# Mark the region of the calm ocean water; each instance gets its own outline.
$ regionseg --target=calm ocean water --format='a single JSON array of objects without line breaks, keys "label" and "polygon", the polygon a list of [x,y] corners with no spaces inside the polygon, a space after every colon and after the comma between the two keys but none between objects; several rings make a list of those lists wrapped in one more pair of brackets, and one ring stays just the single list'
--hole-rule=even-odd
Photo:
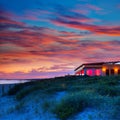
[{"label": "calm ocean water", "polygon": [[15,80],[10,79],[6,79],[8,80],[4,79],[0,79],[0,84],[14,84],[15,82],[15,84],[19,83],[30,82],[30,80],[25,80],[21,79],[23,80],[19,79],[13,79]]}]

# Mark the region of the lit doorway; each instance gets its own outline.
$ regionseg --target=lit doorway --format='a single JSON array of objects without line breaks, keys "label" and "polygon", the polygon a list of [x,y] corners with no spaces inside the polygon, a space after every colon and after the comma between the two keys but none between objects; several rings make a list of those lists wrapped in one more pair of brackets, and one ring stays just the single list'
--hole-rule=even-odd
[{"label": "lit doorway", "polygon": [[106,75],[109,76],[109,69],[106,69]]},{"label": "lit doorway", "polygon": [[114,75],[114,69],[111,69],[111,75]]}]

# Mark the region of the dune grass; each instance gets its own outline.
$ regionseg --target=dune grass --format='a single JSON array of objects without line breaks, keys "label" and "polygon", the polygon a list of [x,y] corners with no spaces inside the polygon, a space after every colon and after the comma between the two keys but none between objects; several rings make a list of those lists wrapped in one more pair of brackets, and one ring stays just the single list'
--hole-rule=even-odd
[{"label": "dune grass", "polygon": [[[67,76],[65,77],[61,77],[43,80],[31,82],[26,84],[26,83],[19,85],[18,89],[17,87],[12,88],[9,92],[10,95],[15,95],[17,100],[20,101],[25,97],[26,97],[32,93],[32,92],[40,90],[39,91],[39,92],[47,94],[53,94],[59,91],[65,91],[68,93],[59,103],[55,104],[54,103],[54,107],[52,106],[53,109],[50,111],[53,112],[59,118],[62,120],[66,120],[70,117],[73,116],[78,113],[81,112],[87,108],[97,108],[106,109],[106,105],[108,110],[110,113],[111,119],[119,120],[120,116],[119,114],[120,108],[120,76],[104,76],[106,77],[101,76],[97,77],[97,76],[92,77],[84,76],[83,77],[79,76]],[[47,109],[51,106],[51,102],[50,104],[49,101],[48,101],[43,104],[43,108],[46,110]],[[112,106],[114,109],[110,111],[109,111],[109,107]]]},{"label": "dune grass", "polygon": [[53,111],[57,116],[59,118],[62,120],[66,120],[69,117],[77,113],[82,111],[86,108],[91,107],[95,107],[97,104],[97,106],[101,104],[101,102],[105,101],[104,100],[103,97],[94,93],[92,92],[94,91],[85,90],[80,92],[69,93],[68,95],[63,98],[61,102],[57,104],[53,110]]}]

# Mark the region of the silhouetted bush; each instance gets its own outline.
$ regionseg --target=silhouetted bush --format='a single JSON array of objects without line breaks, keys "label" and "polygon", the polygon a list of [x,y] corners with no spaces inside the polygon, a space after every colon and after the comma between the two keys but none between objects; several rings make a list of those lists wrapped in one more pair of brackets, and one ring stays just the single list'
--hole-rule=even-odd
[{"label": "silhouetted bush", "polygon": [[23,84],[16,84],[15,86],[10,89],[9,88],[8,95],[14,95],[26,86]]}]

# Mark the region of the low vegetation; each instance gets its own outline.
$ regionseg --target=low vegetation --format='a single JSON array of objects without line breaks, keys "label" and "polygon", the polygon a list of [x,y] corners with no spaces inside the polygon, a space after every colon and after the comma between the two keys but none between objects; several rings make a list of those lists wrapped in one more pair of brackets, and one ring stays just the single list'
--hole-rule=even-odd
[{"label": "low vegetation", "polygon": [[66,119],[72,115],[73,115],[84,110],[86,108],[90,107],[94,107],[101,104],[100,101],[103,101],[103,98],[101,96],[97,95],[95,95],[92,91],[88,91],[87,90],[79,92],[75,93],[77,92],[73,93],[70,93],[66,96],[63,98],[61,102],[57,104],[53,111],[56,115],[57,113],[57,117],[64,120],[65,119]]},{"label": "low vegetation", "polygon": [[120,113],[119,115],[120,107],[120,76],[108,76],[104,77],[100,76],[101,77],[94,76],[96,77],[80,76],[68,76],[64,77],[61,77],[43,80],[36,81],[28,83],[20,84],[19,83],[19,87],[15,87],[10,90],[8,94],[11,95],[15,95],[16,99],[19,101],[23,100],[26,97],[35,91],[38,91],[39,89],[39,92],[47,94],[54,94],[59,91],[66,91],[67,93],[67,95],[63,97],[63,99],[55,104],[54,103],[54,108],[53,106],[49,101],[45,102],[44,103],[42,107],[43,107],[45,111],[51,107],[52,106],[51,112],[52,112],[61,120],[66,120],[71,117],[83,111],[87,108],[93,108],[105,111],[106,114],[109,114],[109,119],[119,120],[120,118]]}]

